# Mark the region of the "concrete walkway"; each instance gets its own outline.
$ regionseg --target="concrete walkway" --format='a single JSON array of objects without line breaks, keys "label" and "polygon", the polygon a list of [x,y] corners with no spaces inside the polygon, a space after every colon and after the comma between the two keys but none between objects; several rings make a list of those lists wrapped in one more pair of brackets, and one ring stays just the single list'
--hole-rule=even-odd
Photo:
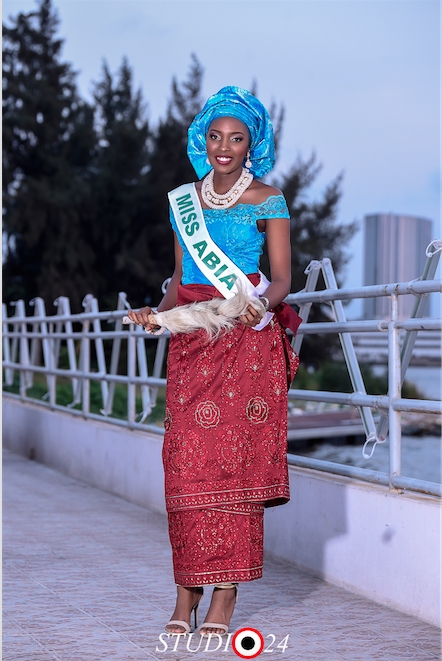
[{"label": "concrete walkway", "polygon": [[[139,661],[150,659],[177,661],[190,658],[219,659],[238,659],[226,638],[217,652],[218,640],[211,640],[207,651],[190,652],[197,648],[201,637],[196,634],[187,639],[159,637],[173,610],[175,589],[172,578],[170,552],[165,517],[132,504],[6,451],[3,456],[3,591],[3,661]],[[239,600],[232,622],[232,631],[249,626],[262,632],[268,650],[262,658],[303,661],[435,661],[441,658],[440,631],[420,621],[308,576],[289,565],[267,558],[263,581],[240,586]],[[202,602],[202,615],[207,610],[209,595]]]}]

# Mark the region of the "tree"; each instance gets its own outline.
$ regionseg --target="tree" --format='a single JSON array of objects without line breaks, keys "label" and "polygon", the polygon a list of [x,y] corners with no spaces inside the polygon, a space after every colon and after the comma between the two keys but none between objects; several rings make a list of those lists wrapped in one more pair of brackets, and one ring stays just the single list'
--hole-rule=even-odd
[{"label": "tree", "polygon": [[96,119],[99,141],[91,180],[93,190],[91,214],[90,244],[95,255],[94,270],[98,277],[95,281],[94,291],[103,306],[114,306],[117,291],[124,289],[132,297],[141,295],[144,291],[144,283],[148,282],[151,271],[155,264],[148,242],[143,240],[143,230],[149,224],[148,209],[151,192],[148,181],[149,153],[148,142],[150,135],[145,106],[140,90],[133,91],[133,75],[127,60],[123,60],[115,81],[106,63],[104,63],[102,80],[97,83],[94,91]]},{"label": "tree", "polygon": [[[272,100],[268,109],[269,114],[272,122],[274,135],[275,151],[276,162],[279,154],[279,150],[281,143],[283,126],[285,115],[285,107],[282,103],[278,108],[278,104],[273,100]],[[254,96],[258,96],[258,84],[256,79],[254,77],[249,90]]]},{"label": "tree", "polygon": [[132,304],[157,303],[161,297],[161,286],[164,280],[172,274],[174,266],[173,238],[169,222],[167,192],[179,185],[194,178],[194,172],[188,160],[186,150],[188,124],[201,107],[201,92],[202,70],[197,58],[193,55],[188,78],[182,83],[172,80],[172,93],[166,116],[154,130],[150,130],[145,115],[145,110],[140,91],[135,93],[132,88],[132,71],[124,59],[115,82],[105,63],[102,79],[95,87],[96,119],[100,138],[92,178],[93,198],[90,242],[96,256],[95,271],[97,275],[94,291],[104,306],[114,306],[116,291],[125,290]]},{"label": "tree", "polygon": [[345,251],[345,247],[356,231],[358,226],[356,222],[349,224],[337,223],[338,204],[342,194],[341,188],[343,175],[339,174],[334,180],[327,185],[320,200],[311,202],[306,201],[306,192],[318,175],[323,166],[316,164],[316,157],[313,153],[309,160],[303,161],[300,156],[287,174],[282,176],[277,184],[284,193],[291,216],[291,237],[293,248],[292,279],[292,290],[297,291],[303,287],[305,283],[304,269],[312,259],[330,258],[338,280],[342,277],[342,271],[348,260],[348,256]]},{"label": "tree", "polygon": [[[305,161],[298,157],[292,168],[275,183],[284,193],[291,216],[292,274],[292,291],[296,292],[304,288],[306,279],[305,270],[312,259],[330,258],[339,286],[341,283],[343,270],[349,258],[345,249],[358,227],[357,221],[347,224],[337,222],[338,203],[342,194],[341,190],[343,175],[339,175],[327,185],[320,200],[311,202],[306,201],[306,192],[318,175],[322,166],[317,164],[314,152],[311,157]],[[337,341],[330,336],[321,337],[315,336],[305,336],[300,356],[305,366],[317,366],[325,360],[330,359],[336,349]],[[309,320],[317,322],[327,320],[320,306],[312,305]],[[321,277],[318,283],[318,288],[325,287]]]},{"label": "tree", "polygon": [[191,63],[188,75],[185,81],[180,84],[174,77],[172,81],[171,97],[165,119],[161,120],[152,138],[152,148],[148,178],[149,189],[148,218],[144,231],[141,235],[142,240],[147,243],[152,254],[156,254],[156,266],[150,273],[147,282],[147,298],[156,303],[161,295],[160,288],[164,279],[172,275],[174,264],[173,239],[169,219],[167,193],[183,183],[193,181],[196,176],[187,156],[187,130],[194,116],[201,110],[202,104],[201,90],[203,70],[196,56],[192,55]]},{"label": "tree", "polygon": [[3,54],[3,189],[4,228],[7,248],[4,269],[4,294],[7,301],[19,297],[30,298],[38,294],[50,301],[61,293],[76,298],[87,286],[87,275],[94,256],[85,238],[83,220],[89,194],[88,174],[95,147],[92,109],[80,99],[75,86],[75,74],[69,64],[60,62],[62,41],[54,37],[59,23],[50,0],[41,0],[38,10],[27,14],[19,13],[9,27],[3,26],[4,43]]}]

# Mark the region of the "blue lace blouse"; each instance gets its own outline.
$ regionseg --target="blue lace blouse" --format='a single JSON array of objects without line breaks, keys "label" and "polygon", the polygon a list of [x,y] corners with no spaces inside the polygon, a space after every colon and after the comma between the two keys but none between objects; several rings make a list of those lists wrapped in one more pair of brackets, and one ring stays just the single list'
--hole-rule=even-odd
[{"label": "blue lace blouse", "polygon": [[[257,205],[247,204],[239,204],[229,209],[204,209],[203,213],[208,231],[212,239],[235,264],[246,274],[255,273],[259,270],[259,264],[265,238],[265,232],[258,232],[257,221],[261,219],[284,218],[290,219],[290,215],[284,198],[281,194],[269,196],[264,202]],[[178,230],[172,210],[170,208],[170,221],[174,230],[183,249],[182,274],[182,284],[211,284],[198,268],[187,249]]]}]

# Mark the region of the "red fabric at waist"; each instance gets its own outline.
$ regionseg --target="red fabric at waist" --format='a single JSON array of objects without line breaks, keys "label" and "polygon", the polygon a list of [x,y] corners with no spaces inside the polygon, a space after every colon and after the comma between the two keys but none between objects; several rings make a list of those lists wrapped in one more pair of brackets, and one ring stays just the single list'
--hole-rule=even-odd
[{"label": "red fabric at waist", "polygon": [[[182,305],[198,301],[203,301],[218,297],[223,298],[223,296],[213,285],[199,284],[185,284],[187,285],[180,284],[178,288],[178,292],[177,305]],[[255,287],[260,283],[260,275],[257,273],[247,275],[248,278]]]},{"label": "red fabric at waist", "polygon": [[[184,305],[192,302],[210,300],[216,297],[223,297],[221,293],[212,285],[200,284],[188,284],[184,285],[180,284],[178,287],[177,301],[177,305]],[[294,309],[287,304],[282,302],[272,310],[281,325],[285,328],[289,328],[295,335],[302,320]],[[260,280],[259,273],[247,274],[248,278],[255,287],[259,284]]]}]

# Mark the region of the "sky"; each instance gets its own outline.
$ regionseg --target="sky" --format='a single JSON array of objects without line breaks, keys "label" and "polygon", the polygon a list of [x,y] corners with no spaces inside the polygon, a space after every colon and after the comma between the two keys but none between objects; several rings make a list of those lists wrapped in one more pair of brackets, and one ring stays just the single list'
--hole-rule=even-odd
[{"label": "sky", "polygon": [[[338,212],[339,222],[359,221],[362,229],[347,247],[351,258],[345,273],[345,286],[363,285],[363,217],[367,213],[389,212],[421,216],[433,220],[433,238],[440,238],[440,5],[432,0],[53,0],[61,21],[59,36],[65,39],[62,59],[70,61],[78,72],[78,86],[83,97],[91,99],[93,81],[99,81],[104,59],[115,73],[125,55],[133,69],[136,86],[142,89],[152,124],[164,115],[170,95],[172,76],[184,81],[189,68],[191,52],[196,54],[204,69],[203,93],[207,97],[227,84],[249,88],[256,79],[258,96],[267,107],[273,101],[284,105],[286,112],[280,154],[275,173],[285,173],[299,155],[305,159],[314,151],[323,168],[308,196],[315,198],[337,174],[344,172],[343,193]],[[34,0],[3,0],[3,17],[36,8]],[[349,316],[359,316],[361,309],[358,302],[349,307]]]}]

